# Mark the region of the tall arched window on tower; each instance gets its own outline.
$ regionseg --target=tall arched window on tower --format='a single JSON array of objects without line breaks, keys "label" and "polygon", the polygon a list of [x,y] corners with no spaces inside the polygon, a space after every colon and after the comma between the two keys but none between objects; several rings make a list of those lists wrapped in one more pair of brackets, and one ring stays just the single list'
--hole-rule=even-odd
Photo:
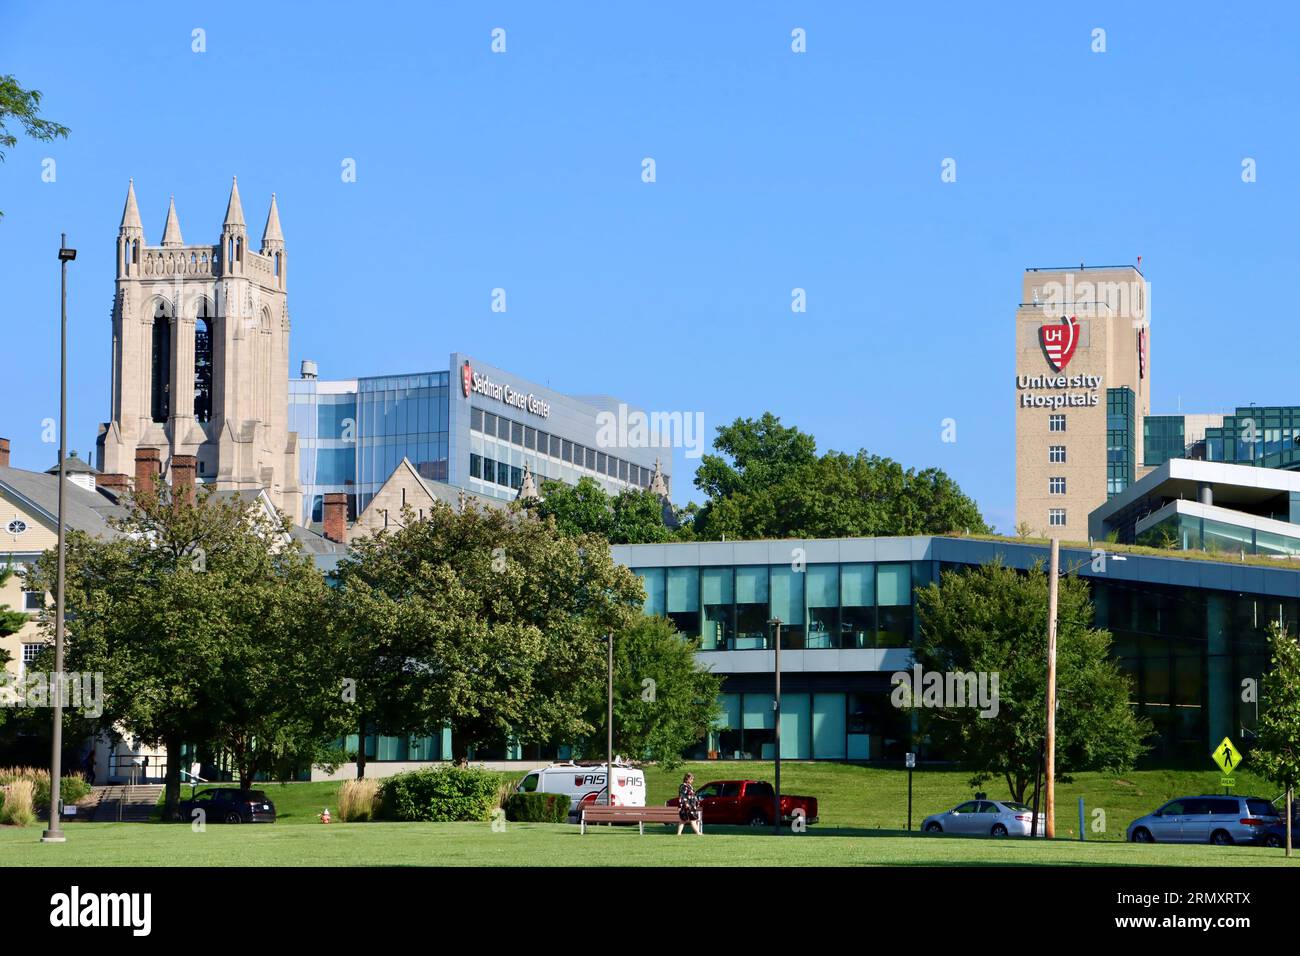
[{"label": "tall arched window on tower", "polygon": [[151,417],[155,423],[166,423],[170,413],[171,358],[171,319],[170,310],[166,302],[156,298],[152,334],[151,367]]},{"label": "tall arched window on tower", "polygon": [[212,407],[213,361],[212,323],[215,316],[209,300],[205,297],[200,298],[195,322],[194,381],[194,405],[195,419],[200,423],[208,423],[211,418]]}]

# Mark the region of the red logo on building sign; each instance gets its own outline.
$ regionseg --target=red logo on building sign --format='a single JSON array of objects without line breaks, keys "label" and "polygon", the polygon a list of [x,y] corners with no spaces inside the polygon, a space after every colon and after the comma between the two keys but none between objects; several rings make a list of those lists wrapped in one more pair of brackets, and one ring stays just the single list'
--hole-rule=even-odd
[{"label": "red logo on building sign", "polygon": [[465,398],[469,398],[471,393],[472,377],[472,372],[470,364],[467,359],[463,364],[461,371],[461,376],[463,393]]},{"label": "red logo on building sign", "polygon": [[1048,361],[1056,371],[1063,371],[1074,353],[1078,340],[1078,325],[1075,317],[1063,317],[1060,325],[1043,325],[1040,330],[1040,339]]}]

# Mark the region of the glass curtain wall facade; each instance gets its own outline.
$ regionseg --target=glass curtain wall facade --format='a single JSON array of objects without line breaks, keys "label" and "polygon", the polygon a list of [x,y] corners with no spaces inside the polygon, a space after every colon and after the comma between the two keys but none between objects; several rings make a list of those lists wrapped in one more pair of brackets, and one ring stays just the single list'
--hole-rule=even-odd
[{"label": "glass curtain wall facade", "polygon": [[[844,669],[839,657],[828,652],[824,669],[817,666],[817,650],[910,647],[916,628],[913,592],[945,572],[966,570],[974,565],[950,561],[902,562],[809,563],[801,574],[784,565],[632,567],[646,589],[645,613],[668,617],[683,634],[700,638],[700,658],[724,676],[721,717],[708,736],[687,754],[693,758],[772,759],[776,742],[770,670],[755,671],[718,652],[772,649],[772,634],[757,621],[775,616],[793,623],[783,630],[782,650],[805,650],[801,671],[783,673],[782,756],[795,759],[893,760],[911,748],[934,760],[957,756],[929,742],[912,740],[909,718],[890,704],[892,666],[870,671]],[[1211,742],[1257,727],[1256,705],[1240,701],[1243,679],[1259,680],[1268,663],[1265,633],[1271,621],[1280,621],[1296,632],[1300,600],[1239,591],[1116,580],[1085,575],[1091,587],[1096,626],[1112,631],[1112,654],[1133,681],[1131,703],[1136,712],[1151,719],[1157,732],[1144,763],[1199,767]]]},{"label": "glass curtain wall facade", "polygon": [[1167,415],[1165,416],[1146,416],[1143,421],[1143,465],[1150,467],[1157,467],[1172,458],[1183,457],[1186,451],[1185,420],[1182,415]]},{"label": "glass curtain wall facade", "polygon": [[1223,427],[1206,429],[1206,460],[1283,469],[1300,469],[1300,406],[1237,407],[1234,415],[1224,417]]},{"label": "glass curtain wall facade", "polygon": [[1135,480],[1136,453],[1135,398],[1133,391],[1126,387],[1107,389],[1107,497],[1112,497],[1126,490]]},{"label": "glass curtain wall facade", "polygon": [[782,620],[782,649],[910,648],[913,636],[913,587],[928,582],[927,567],[908,563],[857,563],[809,565],[798,572],[787,565],[632,568],[646,589],[646,614],[668,617],[683,635],[700,639],[702,650],[772,650],[775,638],[768,620]]},{"label": "glass curtain wall facade", "polygon": [[375,377],[358,379],[357,407],[356,476],[358,513],[366,507],[405,456],[421,476],[429,480],[445,482],[447,478],[448,444],[448,372],[432,372],[413,375]]},{"label": "glass curtain wall facade", "polygon": [[304,491],[302,521],[322,521],[323,495],[340,491],[349,495],[349,517],[354,518],[357,512],[355,497],[356,465],[356,427],[357,405],[355,392],[324,392],[317,390],[318,381],[308,379],[289,381],[288,430],[297,432],[300,446],[299,479]]},{"label": "glass curtain wall facade", "polygon": [[321,382],[315,379],[296,379],[289,382],[289,430],[298,432],[300,448],[300,481],[304,490],[304,522],[321,522],[324,495],[335,491],[348,494],[349,521],[359,515],[404,457],[409,459],[423,478],[446,482],[448,454],[448,372],[436,372],[411,375],[364,378],[351,382]]},{"label": "glass curtain wall facade", "polygon": [[1150,547],[1201,550],[1231,554],[1241,553],[1286,556],[1300,555],[1300,526],[1291,534],[1276,533],[1218,521],[1200,516],[1175,512],[1138,533],[1136,543]]},{"label": "glass curtain wall facade", "polygon": [[1237,741],[1241,728],[1253,734],[1258,716],[1255,703],[1241,701],[1242,681],[1248,678],[1258,681],[1268,665],[1266,634],[1271,621],[1281,621],[1295,633],[1300,602],[1293,599],[1150,584],[1136,585],[1094,579],[1091,583],[1097,626],[1110,630],[1114,639],[1112,650],[1122,670],[1132,678],[1132,704],[1139,714],[1151,719],[1155,727],[1154,749],[1147,759],[1189,766],[1202,766],[1208,743],[1230,735]]}]

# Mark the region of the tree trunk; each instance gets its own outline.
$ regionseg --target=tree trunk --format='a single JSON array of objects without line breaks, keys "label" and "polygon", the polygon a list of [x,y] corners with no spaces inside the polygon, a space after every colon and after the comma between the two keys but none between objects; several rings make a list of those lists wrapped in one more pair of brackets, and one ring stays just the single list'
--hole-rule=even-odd
[{"label": "tree trunk", "polygon": [[1293,848],[1293,821],[1294,791],[1294,787],[1288,787],[1287,791],[1286,810],[1286,857],[1291,857]]},{"label": "tree trunk", "polygon": [[365,775],[366,759],[366,726],[367,722],[365,714],[361,714],[358,718],[358,747],[356,763],[357,772],[356,779],[364,779]]},{"label": "tree trunk", "polygon": [[165,777],[165,798],[163,814],[164,821],[171,821],[177,818],[180,793],[182,742],[178,736],[167,736],[164,741],[167,758],[167,767]]}]

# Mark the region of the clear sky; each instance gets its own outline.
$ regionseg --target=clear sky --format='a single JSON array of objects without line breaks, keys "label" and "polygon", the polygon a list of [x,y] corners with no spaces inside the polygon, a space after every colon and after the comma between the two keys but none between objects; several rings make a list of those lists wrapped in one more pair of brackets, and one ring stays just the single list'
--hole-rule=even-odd
[{"label": "clear sky", "polygon": [[[59,232],[80,252],[71,269],[70,446],[86,458],[107,412],[115,238],[129,177],[134,177],[148,243],[159,243],[169,195],[174,194],[186,242],[216,241],[234,174],[256,246],[272,190],[277,192],[288,253],[292,371],[312,357],[326,378],[443,368],[458,349],[567,393],[612,393],[651,410],[703,412],[707,428],[769,409],[816,436],[822,448],[871,450],[913,466],[945,467],[1004,531],[1013,524],[1013,318],[1024,266],[1132,263],[1139,254],[1152,285],[1153,412],[1218,411],[1244,403],[1300,403],[1294,348],[1298,210],[1297,13],[1283,5],[1054,4],[666,3],[639,4],[221,3],[187,11],[177,4],[4,2],[0,9],[0,70],[43,92],[45,116],[71,126],[71,138],[49,145],[22,140],[0,168],[0,427],[20,468],[53,465],[57,447],[41,443],[41,419],[57,416]],[[694,462],[675,454],[675,499],[689,500]],[[793,288],[806,289],[807,313],[791,313]],[[491,312],[491,292],[504,287],[508,312]],[[492,53],[492,29],[506,30],[506,54]],[[957,182],[940,182],[944,159],[956,159]],[[957,442],[941,441],[943,419],[957,420]],[[791,52],[793,29],[805,29],[807,53]],[[1245,157],[1257,161],[1257,182],[1241,181]],[[655,159],[656,183],[641,181],[643,158]],[[1105,29],[1106,52],[1093,53],[1093,29]],[[205,30],[206,53],[192,52],[194,29]],[[342,162],[351,158],[357,182],[342,182]]]}]

